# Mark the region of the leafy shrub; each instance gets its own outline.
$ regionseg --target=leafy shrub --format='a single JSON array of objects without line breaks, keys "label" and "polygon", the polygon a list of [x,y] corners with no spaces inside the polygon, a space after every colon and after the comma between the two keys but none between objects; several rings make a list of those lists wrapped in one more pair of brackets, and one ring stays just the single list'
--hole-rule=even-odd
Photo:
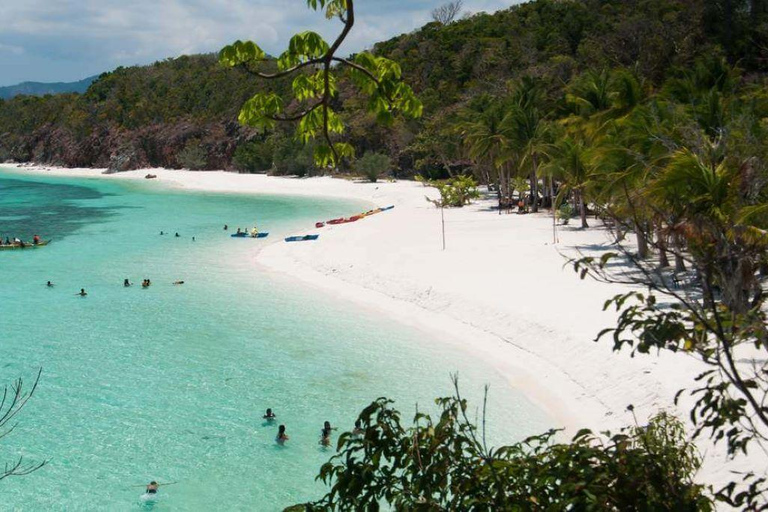
[{"label": "leafy shrub", "polygon": [[199,170],[207,168],[207,153],[198,139],[190,139],[185,145],[183,149],[177,154],[177,161],[182,168],[192,170]]},{"label": "leafy shrub", "polygon": [[570,202],[564,202],[559,208],[557,212],[557,216],[561,221],[562,225],[568,225],[569,221],[573,216],[574,212],[574,209]]},{"label": "leafy shrub", "polygon": [[377,182],[379,178],[390,170],[392,165],[390,158],[387,155],[373,152],[366,152],[365,155],[356,162],[356,167],[359,173],[373,183]]},{"label": "leafy shrub", "polygon": [[272,168],[273,164],[274,150],[273,146],[270,141],[265,141],[253,140],[240,145],[236,149],[233,156],[233,162],[238,170],[242,172],[253,173],[265,172]]},{"label": "leafy shrub", "polygon": [[714,508],[693,477],[700,465],[700,459],[678,419],[664,413],[654,416],[647,426],[628,428],[615,435],[597,435],[588,430],[580,430],[570,443],[556,441],[555,429],[508,446],[493,448],[487,446],[479,427],[469,422],[468,403],[459,396],[457,387],[456,396],[435,400],[441,412],[435,421],[427,414],[417,413],[412,426],[404,425],[391,400],[381,398],[369,405],[359,416],[360,432],[340,434],[337,454],[321,468],[318,478],[331,487],[327,495],[316,502],[299,505],[286,510],[379,510],[384,503],[394,510],[607,510],[709,511]]},{"label": "leafy shrub", "polygon": [[480,198],[480,194],[477,188],[477,182],[470,176],[465,176],[461,175],[446,180],[427,182],[439,190],[441,198],[438,205],[446,207],[461,207],[468,204],[474,199]]},{"label": "leafy shrub", "polygon": [[293,175],[301,177],[314,175],[317,171],[314,161],[314,147],[310,144],[305,145],[291,137],[278,136],[274,141],[275,147],[273,155],[274,170],[276,175]]}]

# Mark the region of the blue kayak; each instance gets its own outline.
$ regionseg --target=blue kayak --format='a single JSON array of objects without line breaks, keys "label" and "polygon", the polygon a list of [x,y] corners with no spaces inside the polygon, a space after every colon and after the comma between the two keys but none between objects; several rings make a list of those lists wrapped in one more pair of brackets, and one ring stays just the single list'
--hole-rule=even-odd
[{"label": "blue kayak", "polygon": [[388,206],[380,208],[380,211],[385,211],[390,210],[394,208],[394,205],[389,205],[391,206]]},{"label": "blue kayak", "polygon": [[291,242],[306,241],[317,240],[320,236],[316,234],[314,235],[293,236],[285,238],[286,243],[287,242]]},{"label": "blue kayak", "polygon": [[264,238],[268,236],[270,234],[267,232],[260,232],[255,235],[255,236],[245,232],[243,232],[239,233],[232,234],[229,236],[236,238]]}]

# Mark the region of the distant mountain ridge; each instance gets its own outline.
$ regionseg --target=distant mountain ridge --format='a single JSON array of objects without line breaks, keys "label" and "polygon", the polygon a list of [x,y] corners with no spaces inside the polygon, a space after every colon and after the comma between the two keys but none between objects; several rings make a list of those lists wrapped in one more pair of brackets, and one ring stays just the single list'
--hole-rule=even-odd
[{"label": "distant mountain ridge", "polygon": [[74,93],[84,93],[88,88],[99,76],[95,75],[76,82],[57,82],[53,83],[33,82],[23,82],[15,85],[0,87],[0,99],[9,99],[19,95],[43,96],[49,94]]}]

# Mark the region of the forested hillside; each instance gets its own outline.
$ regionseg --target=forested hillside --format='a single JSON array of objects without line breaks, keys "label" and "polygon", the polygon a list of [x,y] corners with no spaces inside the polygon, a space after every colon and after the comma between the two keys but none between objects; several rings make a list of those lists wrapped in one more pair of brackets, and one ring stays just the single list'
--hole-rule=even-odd
[{"label": "forested hillside", "polygon": [[[349,126],[348,136],[360,156],[366,151],[386,152],[393,158],[400,176],[420,172],[436,175],[471,162],[463,147],[451,147],[459,135],[448,130],[462,110],[481,100],[483,95],[502,96],[508,93],[510,80],[527,77],[537,80],[550,113],[566,109],[566,85],[581,73],[621,68],[634,75],[646,92],[660,86],[666,78],[691,65],[700,56],[724,55],[747,71],[744,80],[757,81],[765,65],[765,8],[762,1],[648,0],[538,0],[492,14],[477,14],[446,25],[431,23],[417,31],[376,45],[375,52],[401,63],[405,77],[426,105],[423,118],[417,121],[396,120],[393,127],[378,126],[345,84],[341,84],[344,117]],[[244,100],[267,86],[287,92],[288,82],[264,84],[241,71],[220,66],[214,54],[175,58],[143,67],[119,68],[98,78],[85,93],[0,100],[0,160],[30,161],[67,166],[98,166],[121,170],[150,166],[300,173],[314,172],[309,150],[294,142],[286,130],[263,135],[237,125],[237,114]]]}]

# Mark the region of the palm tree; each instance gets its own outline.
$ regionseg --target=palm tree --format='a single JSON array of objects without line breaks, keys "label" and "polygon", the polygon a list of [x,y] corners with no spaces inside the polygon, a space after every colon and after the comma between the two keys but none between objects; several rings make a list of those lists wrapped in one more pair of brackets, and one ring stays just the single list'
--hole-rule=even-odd
[{"label": "palm tree", "polygon": [[529,178],[533,212],[538,212],[538,169],[541,157],[545,153],[550,131],[548,125],[544,120],[538,107],[540,100],[540,90],[537,84],[530,77],[524,77],[514,91],[510,109],[502,121],[507,135],[519,158],[519,167],[523,168],[530,165]]},{"label": "palm tree", "polygon": [[459,128],[467,148],[469,157],[474,161],[482,165],[487,165],[496,171],[497,182],[499,190],[499,212],[503,207],[504,202],[509,202],[509,192],[510,164],[514,155],[508,129],[503,122],[504,118],[504,111],[503,104],[498,101],[493,101],[482,106],[482,109],[465,111],[464,116],[468,121],[461,123]]},{"label": "palm tree", "polygon": [[580,214],[582,228],[589,227],[587,221],[586,194],[591,182],[591,175],[586,148],[582,141],[566,136],[556,143],[551,154],[552,160],[545,165],[545,170],[548,174],[561,180],[561,185],[553,207],[558,207],[571,192]]}]

